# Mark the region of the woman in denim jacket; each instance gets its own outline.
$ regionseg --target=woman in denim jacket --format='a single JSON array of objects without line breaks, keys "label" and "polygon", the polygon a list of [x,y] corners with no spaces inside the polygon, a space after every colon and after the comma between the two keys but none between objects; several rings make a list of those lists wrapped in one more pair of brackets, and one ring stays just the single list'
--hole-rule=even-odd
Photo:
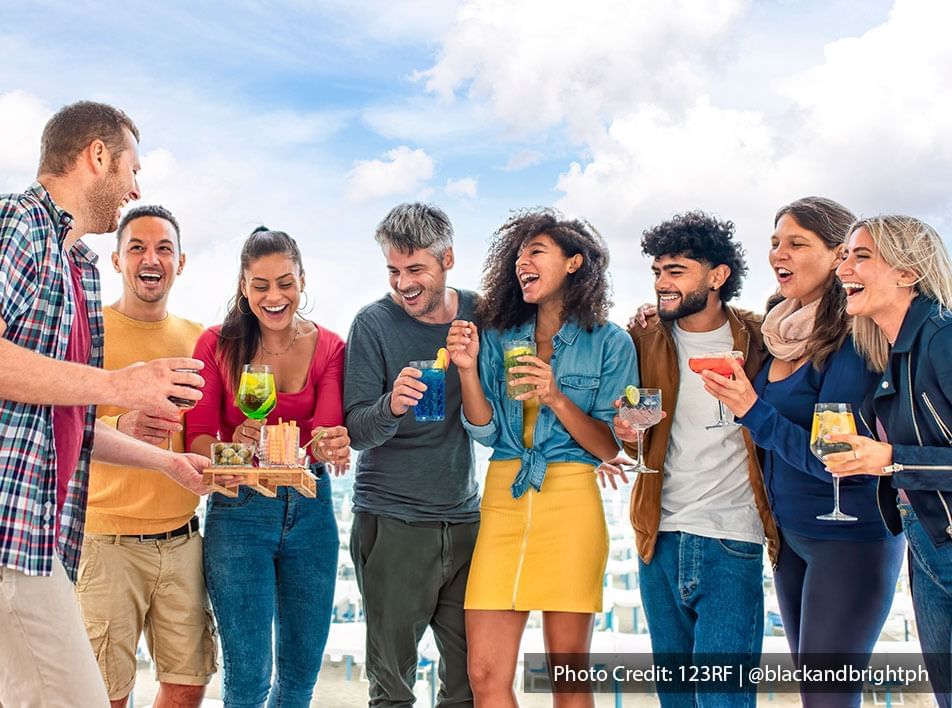
[{"label": "woman in denim jacket", "polygon": [[[552,210],[541,210],[514,215],[496,234],[486,261],[479,317],[484,329],[481,343],[473,322],[455,321],[446,341],[453,362],[459,370],[463,397],[464,424],[474,440],[493,449],[482,502],[480,524],[465,601],[469,675],[477,705],[514,706],[513,681],[521,638],[530,610],[542,610],[546,652],[583,655],[590,647],[594,613],[601,611],[603,576],[608,554],[608,536],[593,467],[601,460],[614,457],[619,447],[611,429],[615,401],[626,385],[637,384],[636,356],[630,337],[608,320],[607,250],[599,234],[585,222],[565,219]],[[539,356],[523,355],[509,373],[530,391],[507,398],[502,343],[516,339],[533,339]],[[592,706],[592,695],[580,692],[555,694],[558,706]]]},{"label": "woman in denim jacket", "polygon": [[856,221],[850,228],[847,255],[836,271],[848,296],[847,311],[853,316],[856,347],[882,376],[864,409],[863,418],[878,434],[878,440],[856,436],[831,436],[850,443],[854,451],[827,456],[827,466],[837,475],[881,475],[880,488],[884,514],[892,508],[893,525],[897,527],[896,500],[909,545],[911,585],[919,638],[936,696],[941,706],[950,706],[950,654],[952,643],[952,409],[952,261],[939,235],[927,224],[907,216],[880,216]]}]

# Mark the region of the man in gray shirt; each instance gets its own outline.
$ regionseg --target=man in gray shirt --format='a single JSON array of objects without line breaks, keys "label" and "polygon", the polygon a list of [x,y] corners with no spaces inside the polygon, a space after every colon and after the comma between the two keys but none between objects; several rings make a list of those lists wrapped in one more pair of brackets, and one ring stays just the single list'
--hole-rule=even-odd
[{"label": "man in gray shirt", "polygon": [[379,225],[375,237],[385,256],[392,292],[359,311],[348,336],[344,400],[352,447],[360,451],[355,475],[354,514],[350,547],[367,622],[366,661],[371,706],[412,706],[417,664],[417,646],[427,626],[432,627],[441,656],[439,706],[471,706],[473,702],[467,674],[463,599],[479,520],[479,497],[474,477],[473,446],[461,423],[461,398],[458,374],[454,368],[446,371],[444,422],[417,422],[412,411],[425,391],[420,371],[407,365],[410,361],[434,359],[445,344],[450,322],[474,317],[475,293],[446,287],[447,271],[453,266],[452,227],[445,213],[432,206],[415,203],[396,206]]}]

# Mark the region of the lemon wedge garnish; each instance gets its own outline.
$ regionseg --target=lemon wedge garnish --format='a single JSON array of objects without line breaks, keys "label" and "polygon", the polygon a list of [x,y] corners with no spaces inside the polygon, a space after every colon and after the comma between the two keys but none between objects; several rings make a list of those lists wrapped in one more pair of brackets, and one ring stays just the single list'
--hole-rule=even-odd
[{"label": "lemon wedge garnish", "polygon": [[438,351],[435,361],[434,368],[439,369],[447,369],[449,362],[449,356],[448,352],[446,348],[441,347]]}]

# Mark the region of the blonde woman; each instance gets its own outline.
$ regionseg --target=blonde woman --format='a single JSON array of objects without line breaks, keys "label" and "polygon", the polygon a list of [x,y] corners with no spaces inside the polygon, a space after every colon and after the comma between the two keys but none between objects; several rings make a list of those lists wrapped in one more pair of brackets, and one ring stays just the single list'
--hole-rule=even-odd
[{"label": "blonde woman", "polygon": [[827,465],[835,475],[882,475],[880,493],[884,512],[891,510],[894,527],[901,521],[909,543],[911,584],[920,642],[939,705],[950,706],[950,652],[952,648],[952,310],[952,263],[940,236],[927,224],[908,216],[879,216],[857,221],[850,227],[847,253],[836,271],[847,295],[847,312],[854,317],[853,328],[857,348],[882,377],[861,413],[868,425],[878,433],[878,440],[857,436],[832,436],[851,444],[853,451],[827,456]]}]

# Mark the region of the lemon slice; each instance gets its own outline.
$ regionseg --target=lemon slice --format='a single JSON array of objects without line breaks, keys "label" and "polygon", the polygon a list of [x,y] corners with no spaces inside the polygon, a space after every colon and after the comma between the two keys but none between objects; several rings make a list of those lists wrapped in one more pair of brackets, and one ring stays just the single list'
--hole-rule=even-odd
[{"label": "lemon slice", "polygon": [[449,360],[449,356],[448,352],[446,348],[441,347],[438,351],[435,361],[434,368],[439,369],[443,369],[445,370],[448,366]]},{"label": "lemon slice", "polygon": [[505,358],[511,360],[515,360],[519,357],[528,355],[532,355],[532,351],[527,347],[518,347],[508,351],[504,353]]},{"label": "lemon slice", "polygon": [[639,391],[637,387],[633,385],[627,385],[624,391],[625,398],[630,405],[633,406],[637,405],[640,399],[640,395]]}]

